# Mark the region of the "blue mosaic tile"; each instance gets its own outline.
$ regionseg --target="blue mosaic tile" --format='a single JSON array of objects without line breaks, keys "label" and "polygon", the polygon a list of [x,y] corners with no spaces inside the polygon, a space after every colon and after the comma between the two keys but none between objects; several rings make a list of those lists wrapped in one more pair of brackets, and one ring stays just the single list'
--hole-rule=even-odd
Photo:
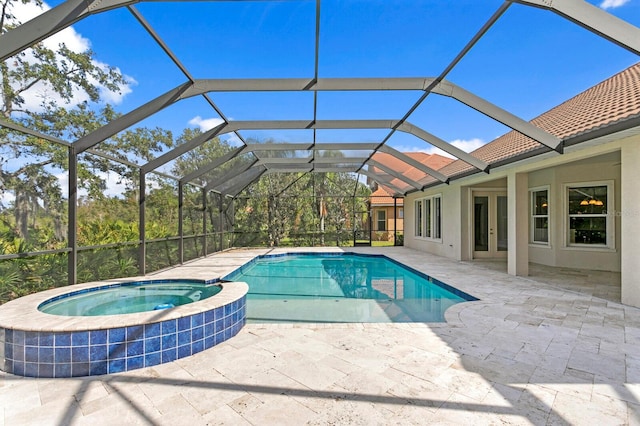
[{"label": "blue mosaic tile", "polygon": [[179,346],[178,348],[177,357],[179,358],[183,358],[191,355],[191,344],[186,344],[188,345]]},{"label": "blue mosaic tile", "polygon": [[107,330],[99,330],[95,331],[91,331],[90,334],[90,343],[92,346],[95,345],[99,345],[106,344],[107,342],[107,334],[108,334]]},{"label": "blue mosaic tile", "polygon": [[54,364],[52,363],[44,363],[40,362],[38,365],[38,376],[41,377],[54,377]]},{"label": "blue mosaic tile", "polygon": [[127,342],[126,347],[126,351],[127,357],[130,357],[142,355],[144,352],[144,340],[136,340],[138,341]]},{"label": "blue mosaic tile", "polygon": [[209,337],[213,335],[215,330],[214,325],[213,323],[205,323],[204,330],[204,337]]},{"label": "blue mosaic tile", "polygon": [[144,327],[141,325],[137,326],[130,326],[126,328],[126,337],[127,341],[142,340],[144,337]]},{"label": "blue mosaic tile", "polygon": [[25,332],[20,330],[14,330],[13,335],[13,342],[15,345],[19,345],[24,346],[25,342]]},{"label": "blue mosaic tile", "polygon": [[126,367],[127,371],[144,367],[144,356],[135,356],[133,357],[127,358],[127,360]]},{"label": "blue mosaic tile", "polygon": [[225,330],[229,328],[231,325],[231,318],[227,316],[227,317],[224,318],[224,328]]},{"label": "blue mosaic tile", "polygon": [[116,359],[114,360],[109,360],[108,363],[108,372],[109,374],[113,373],[117,373],[125,371],[126,367],[126,363],[125,359]]},{"label": "blue mosaic tile", "polygon": [[204,322],[206,323],[210,323],[214,321],[214,310],[209,310],[204,313]]},{"label": "blue mosaic tile", "polygon": [[19,361],[23,362],[24,360],[24,346],[14,345],[13,346],[13,360],[15,361]]},{"label": "blue mosaic tile", "polygon": [[214,317],[216,321],[224,317],[224,311],[223,307],[219,307],[214,310]]},{"label": "blue mosaic tile", "polygon": [[65,347],[71,346],[71,333],[55,333],[54,336],[54,345],[57,347]]},{"label": "blue mosaic tile", "polygon": [[198,313],[191,316],[192,329],[193,328],[200,326],[204,324],[204,314],[202,313]]},{"label": "blue mosaic tile", "polygon": [[25,365],[24,374],[25,376],[30,377],[38,377],[38,365],[40,365],[36,362],[25,362],[24,367]]},{"label": "blue mosaic tile", "polygon": [[231,306],[229,305],[225,305],[224,308],[224,316],[227,317],[231,312]]},{"label": "blue mosaic tile", "polygon": [[81,332],[76,332],[72,333],[71,337],[72,345],[75,346],[85,346],[89,345],[89,332],[85,331]]},{"label": "blue mosaic tile", "polygon": [[171,333],[175,333],[177,331],[177,327],[176,320],[169,320],[167,321],[163,321],[161,324],[162,334],[163,336]]},{"label": "blue mosaic tile", "polygon": [[69,347],[56,347],[54,350],[54,359],[56,364],[61,363],[70,363],[71,361],[71,348]]},{"label": "blue mosaic tile", "polygon": [[228,340],[231,336],[231,328],[226,328],[224,334],[224,340]]},{"label": "blue mosaic tile", "polygon": [[107,345],[94,345],[90,346],[90,360],[91,362],[98,361],[106,361],[108,357]]},{"label": "blue mosaic tile", "polygon": [[71,364],[69,363],[58,363],[54,364],[54,377],[71,377]]},{"label": "blue mosaic tile", "polygon": [[200,340],[204,338],[204,326],[197,326],[199,327],[194,327],[191,332],[191,337],[192,341]]},{"label": "blue mosaic tile", "polygon": [[161,341],[160,337],[155,337],[153,338],[149,338],[144,341],[145,346],[144,351],[145,349],[145,353],[156,352],[161,350]]},{"label": "blue mosaic tile", "polygon": [[154,323],[152,324],[148,324],[144,326],[144,334],[145,338],[158,337],[161,335],[161,327],[160,323]]},{"label": "blue mosaic tile", "polygon": [[161,339],[162,343],[162,350],[164,350],[174,348],[177,346],[177,335],[178,334],[175,333],[171,334],[163,335]]},{"label": "blue mosaic tile", "polygon": [[5,329],[5,342],[8,342],[13,343],[13,330],[11,329]]},{"label": "blue mosaic tile", "polygon": [[96,362],[90,362],[90,375],[100,375],[107,374],[108,370],[108,362],[106,361],[100,361]]},{"label": "blue mosaic tile", "polygon": [[145,367],[148,367],[160,364],[162,359],[161,357],[161,353],[160,352],[157,352],[153,353],[149,353],[145,354],[144,359],[144,363]]},{"label": "blue mosaic tile", "polygon": [[13,361],[11,360],[5,359],[3,369],[6,373],[13,374]]},{"label": "blue mosaic tile", "polygon": [[54,334],[50,333],[39,333],[39,346],[43,347],[53,347],[54,345]]},{"label": "blue mosaic tile", "polygon": [[13,362],[13,366],[12,373],[16,375],[24,376],[24,369],[25,367],[24,362],[14,361]]},{"label": "blue mosaic tile", "polygon": [[179,332],[191,329],[191,318],[192,317],[188,316],[186,317],[182,317],[177,319],[178,331]]},{"label": "blue mosaic tile", "polygon": [[191,334],[190,330],[186,330],[188,331],[182,331],[178,332],[177,337],[177,345],[180,346],[191,343]]},{"label": "blue mosaic tile", "polygon": [[124,328],[115,328],[113,329],[109,329],[108,337],[108,341],[110,344],[113,343],[120,343],[125,342],[126,338],[126,329]]},{"label": "blue mosaic tile", "polygon": [[5,358],[8,359],[13,359],[13,351],[14,345],[9,343],[5,343]]},{"label": "blue mosaic tile", "polygon": [[25,345],[28,346],[38,346],[39,344],[39,334],[41,333],[35,332],[30,331],[25,333]]},{"label": "blue mosaic tile", "polygon": [[174,361],[177,359],[177,348],[172,348],[174,349],[164,350],[162,352],[162,363],[164,363]]},{"label": "blue mosaic tile", "polygon": [[207,337],[204,339],[204,343],[205,349],[208,349],[214,346],[215,344],[215,338],[212,334],[212,336]]},{"label": "blue mosaic tile", "polygon": [[90,359],[89,354],[89,347],[87,346],[80,346],[78,347],[73,347],[71,348],[72,356],[72,362],[75,363],[81,362],[82,363],[88,363]]},{"label": "blue mosaic tile", "polygon": [[215,333],[217,334],[223,331],[224,329],[224,320],[222,319],[220,319],[216,321],[214,325]]},{"label": "blue mosaic tile", "polygon": [[25,361],[28,362],[32,362],[36,363],[40,360],[39,359],[38,353],[39,347],[35,346],[26,346],[25,349]]},{"label": "blue mosaic tile", "polygon": [[54,348],[50,347],[38,347],[38,362],[43,363],[53,363],[54,361]]},{"label": "blue mosaic tile", "polygon": [[124,343],[121,343],[117,344],[112,344],[108,345],[108,359],[111,360],[111,359],[124,358],[126,357],[126,344]]},{"label": "blue mosaic tile", "polygon": [[90,363],[88,362],[83,362],[79,363],[73,363],[72,366],[72,376],[75,377],[79,377],[86,376],[90,375]]},{"label": "blue mosaic tile", "polygon": [[191,346],[191,353],[194,354],[200,352],[204,350],[204,340],[196,340]]}]

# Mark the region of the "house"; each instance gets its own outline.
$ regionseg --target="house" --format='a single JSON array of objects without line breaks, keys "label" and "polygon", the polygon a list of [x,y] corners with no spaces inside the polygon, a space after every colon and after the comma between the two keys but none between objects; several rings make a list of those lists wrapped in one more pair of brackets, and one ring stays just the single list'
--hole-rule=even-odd
[{"label": "house", "polygon": [[[459,159],[436,169],[448,182],[423,174],[418,182],[424,188],[407,190],[404,202],[404,246],[458,260],[487,259],[504,259],[509,274],[527,276],[529,262],[551,266],[621,272],[622,303],[640,307],[640,282],[637,263],[640,259],[640,62],[570,99],[531,121],[536,126],[561,140],[561,154],[517,131],[512,131],[472,152],[472,156],[487,163],[490,169],[486,173]],[[408,186],[394,178],[389,185]]]},{"label": "house", "polygon": [[[383,185],[379,185],[369,197],[372,233],[372,239],[376,241],[393,241],[397,243],[398,235],[404,235],[404,200],[402,196],[395,195],[394,191]],[[377,152],[373,157],[374,163],[379,165],[372,170],[376,173],[384,173],[384,170],[392,170],[409,178],[417,178],[424,177],[421,172],[398,158],[389,154]],[[452,159],[438,154],[429,154],[422,152],[406,152],[405,155],[419,162],[424,165],[437,170],[452,162]]]}]

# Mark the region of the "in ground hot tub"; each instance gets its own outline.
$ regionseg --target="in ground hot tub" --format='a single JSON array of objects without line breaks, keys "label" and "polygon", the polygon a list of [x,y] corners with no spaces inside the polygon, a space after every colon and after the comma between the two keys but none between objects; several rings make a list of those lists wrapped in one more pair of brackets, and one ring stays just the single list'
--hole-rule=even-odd
[{"label": "in ground hot tub", "polygon": [[[0,306],[0,366],[3,371],[18,375],[36,377],[72,377],[116,373],[165,363],[203,351],[236,335],[245,324],[247,284],[240,282],[225,282],[221,283],[187,280],[159,280],[149,281],[102,284],[82,284],[29,295]],[[126,305],[134,306],[135,313],[119,313]],[[65,309],[56,314],[40,311],[50,309],[56,310],[66,305]],[[106,307],[110,308],[108,315],[101,311]],[[110,293],[113,297],[109,300],[103,298]]]}]

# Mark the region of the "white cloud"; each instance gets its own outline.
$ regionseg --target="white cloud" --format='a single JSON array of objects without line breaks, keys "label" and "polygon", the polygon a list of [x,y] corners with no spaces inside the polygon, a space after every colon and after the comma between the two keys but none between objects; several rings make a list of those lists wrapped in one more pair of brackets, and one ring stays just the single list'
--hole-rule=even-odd
[{"label": "white cloud", "polygon": [[15,200],[15,195],[10,192],[6,191],[2,193],[0,193],[0,206],[6,207],[12,204]]},{"label": "white cloud", "polygon": [[[117,173],[107,172],[97,172],[96,175],[97,176],[105,181],[106,187],[103,193],[108,197],[122,197],[126,190],[126,181],[118,182],[120,177]],[[68,198],[68,173],[60,173],[55,176],[59,182],[63,198]],[[78,197],[86,197],[88,194],[86,190],[82,188],[78,188]]]},{"label": "white cloud", "polygon": [[[397,150],[403,152],[424,152],[430,154],[436,154],[451,158],[456,158],[442,150],[431,145],[426,145],[422,147],[416,146],[404,146],[396,147]],[[450,142],[450,144],[466,152],[471,152],[487,143],[477,137],[472,139],[466,140],[458,139]]]},{"label": "white cloud", "polygon": [[601,2],[600,7],[603,9],[611,9],[620,7],[628,3],[631,0],[605,0]]},{"label": "white cloud", "polygon": [[229,145],[233,147],[237,147],[243,145],[243,143],[238,136],[234,133],[228,133],[225,140]]},{"label": "white cloud", "polygon": [[224,120],[217,118],[212,118],[204,119],[200,116],[196,116],[189,121],[188,124],[198,127],[203,131],[207,131],[224,122]]},{"label": "white cloud", "polygon": [[[72,27],[68,27],[42,41],[43,45],[52,50],[57,50],[60,44],[64,44],[72,51],[78,53],[88,50],[91,46],[90,40],[84,37]],[[47,84],[43,82],[39,82],[23,93],[25,109],[32,111],[41,111],[42,100],[54,101],[59,105],[65,105],[65,101]],[[11,11],[18,23],[23,23],[37,16],[50,9],[50,6],[45,3],[40,6],[33,2],[27,3],[15,2]],[[119,104],[127,94],[131,93],[131,86],[137,84],[134,78],[124,75],[128,83],[120,87],[120,93],[110,91],[96,82],[91,82],[99,88],[102,100],[108,103]],[[77,89],[68,105],[73,105],[88,100],[88,95]],[[36,62],[31,50],[27,48],[24,52],[24,59],[28,62]],[[92,64],[103,69],[109,67],[105,63],[94,60]]]}]

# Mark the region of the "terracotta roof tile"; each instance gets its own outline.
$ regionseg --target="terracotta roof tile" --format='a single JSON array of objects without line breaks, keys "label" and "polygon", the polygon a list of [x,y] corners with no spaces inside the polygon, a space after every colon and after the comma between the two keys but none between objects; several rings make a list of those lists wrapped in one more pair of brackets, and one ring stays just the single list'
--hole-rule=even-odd
[{"label": "terracotta roof tile", "polygon": [[[605,80],[537,117],[530,122],[559,138],[563,139],[573,136],[626,119],[640,115],[640,62]],[[473,156],[492,164],[527,153],[543,145],[516,131],[511,131],[472,152]],[[474,168],[461,160],[457,160],[439,170],[447,176],[452,177],[472,171]],[[429,178],[427,183],[436,183],[435,179]]]},{"label": "terracotta roof tile", "polygon": [[[394,199],[391,195],[391,193],[386,190],[383,186],[379,185],[377,189],[370,196],[371,204],[372,206],[381,205],[394,205]],[[403,205],[403,199],[398,197],[397,204],[399,206]]]}]

